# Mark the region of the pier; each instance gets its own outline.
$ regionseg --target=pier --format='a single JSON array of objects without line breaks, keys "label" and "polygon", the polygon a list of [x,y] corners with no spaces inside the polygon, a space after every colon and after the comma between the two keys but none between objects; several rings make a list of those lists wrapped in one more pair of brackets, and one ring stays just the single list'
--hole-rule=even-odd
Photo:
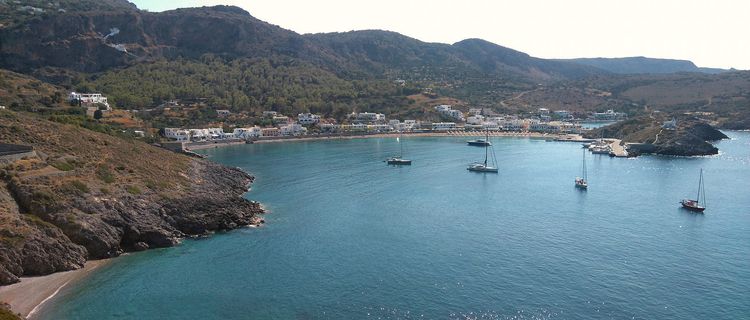
[{"label": "pier", "polygon": [[609,146],[611,151],[610,152],[610,156],[617,157],[625,157],[629,156],[627,151],[623,145],[621,145],[621,140],[619,139],[613,139]]}]

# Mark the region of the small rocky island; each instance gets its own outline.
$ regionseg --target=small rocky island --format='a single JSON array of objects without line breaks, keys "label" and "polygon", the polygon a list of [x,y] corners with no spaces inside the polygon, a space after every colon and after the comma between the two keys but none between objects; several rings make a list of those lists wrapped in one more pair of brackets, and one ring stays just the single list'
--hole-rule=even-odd
[{"label": "small rocky island", "polygon": [[711,142],[729,138],[726,135],[701,119],[692,117],[670,118],[664,115],[657,117],[652,115],[638,117],[589,131],[583,136],[593,139],[603,137],[619,139],[628,143],[627,148],[628,153],[632,155],[647,153],[664,155],[685,156],[697,156],[718,154],[718,149]]},{"label": "small rocky island", "polygon": [[18,282],[20,276],[33,276],[80,268],[86,260],[115,257],[126,251],[138,251],[150,248],[174,246],[184,237],[205,235],[213,231],[230,229],[261,223],[263,210],[259,204],[242,198],[254,178],[241,170],[167,151],[130,138],[121,138],[24,114],[0,110],[0,135],[5,143],[30,146],[34,152],[22,157],[0,157],[0,285]]}]

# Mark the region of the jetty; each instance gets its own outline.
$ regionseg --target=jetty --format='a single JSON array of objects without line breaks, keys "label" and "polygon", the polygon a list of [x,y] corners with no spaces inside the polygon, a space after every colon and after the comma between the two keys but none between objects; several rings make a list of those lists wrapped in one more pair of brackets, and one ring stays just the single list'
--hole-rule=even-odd
[{"label": "jetty", "polygon": [[628,153],[626,149],[621,143],[622,141],[619,139],[612,139],[609,146],[610,150],[610,151],[609,155],[613,157],[628,157]]}]

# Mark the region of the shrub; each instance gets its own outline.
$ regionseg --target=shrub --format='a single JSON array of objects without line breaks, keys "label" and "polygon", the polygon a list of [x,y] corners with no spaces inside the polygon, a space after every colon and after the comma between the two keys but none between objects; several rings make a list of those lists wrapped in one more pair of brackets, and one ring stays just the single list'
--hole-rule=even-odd
[{"label": "shrub", "polygon": [[133,186],[131,185],[126,187],[126,191],[131,194],[136,195],[141,194],[141,190],[136,186]]},{"label": "shrub", "polygon": [[108,167],[104,165],[101,165],[97,170],[97,177],[107,184],[112,183],[115,181],[115,177]]},{"label": "shrub", "polygon": [[58,161],[51,164],[54,167],[62,171],[70,171],[74,169],[74,165],[67,161]]},{"label": "shrub", "polygon": [[86,184],[78,180],[71,180],[73,181],[69,181],[68,184],[71,188],[79,191],[83,193],[87,193],[90,191]]}]

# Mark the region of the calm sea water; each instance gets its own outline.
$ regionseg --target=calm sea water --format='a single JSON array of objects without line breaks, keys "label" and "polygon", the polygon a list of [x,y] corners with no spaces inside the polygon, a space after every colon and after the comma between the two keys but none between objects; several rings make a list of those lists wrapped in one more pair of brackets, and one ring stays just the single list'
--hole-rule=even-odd
[{"label": "calm sea water", "polygon": [[[205,151],[213,161],[244,168],[258,177],[247,197],[263,202],[270,211],[264,227],[230,232],[168,248],[121,257],[81,283],[64,290],[54,304],[41,315],[45,319],[545,319],[750,319],[750,132],[728,132],[733,140],[720,142],[721,156],[692,158],[646,156],[631,160],[588,155],[590,190],[582,192],[574,188],[574,177],[580,173],[581,151],[580,144],[511,138],[494,138],[500,174],[479,174],[466,171],[466,164],[483,157],[483,149],[467,146],[461,138],[404,138],[407,155],[415,162],[409,167],[390,167],[381,161],[399,149],[395,139],[375,139],[247,145]],[[704,167],[709,208],[703,216],[679,209],[678,200],[696,193],[699,169]]]}]

